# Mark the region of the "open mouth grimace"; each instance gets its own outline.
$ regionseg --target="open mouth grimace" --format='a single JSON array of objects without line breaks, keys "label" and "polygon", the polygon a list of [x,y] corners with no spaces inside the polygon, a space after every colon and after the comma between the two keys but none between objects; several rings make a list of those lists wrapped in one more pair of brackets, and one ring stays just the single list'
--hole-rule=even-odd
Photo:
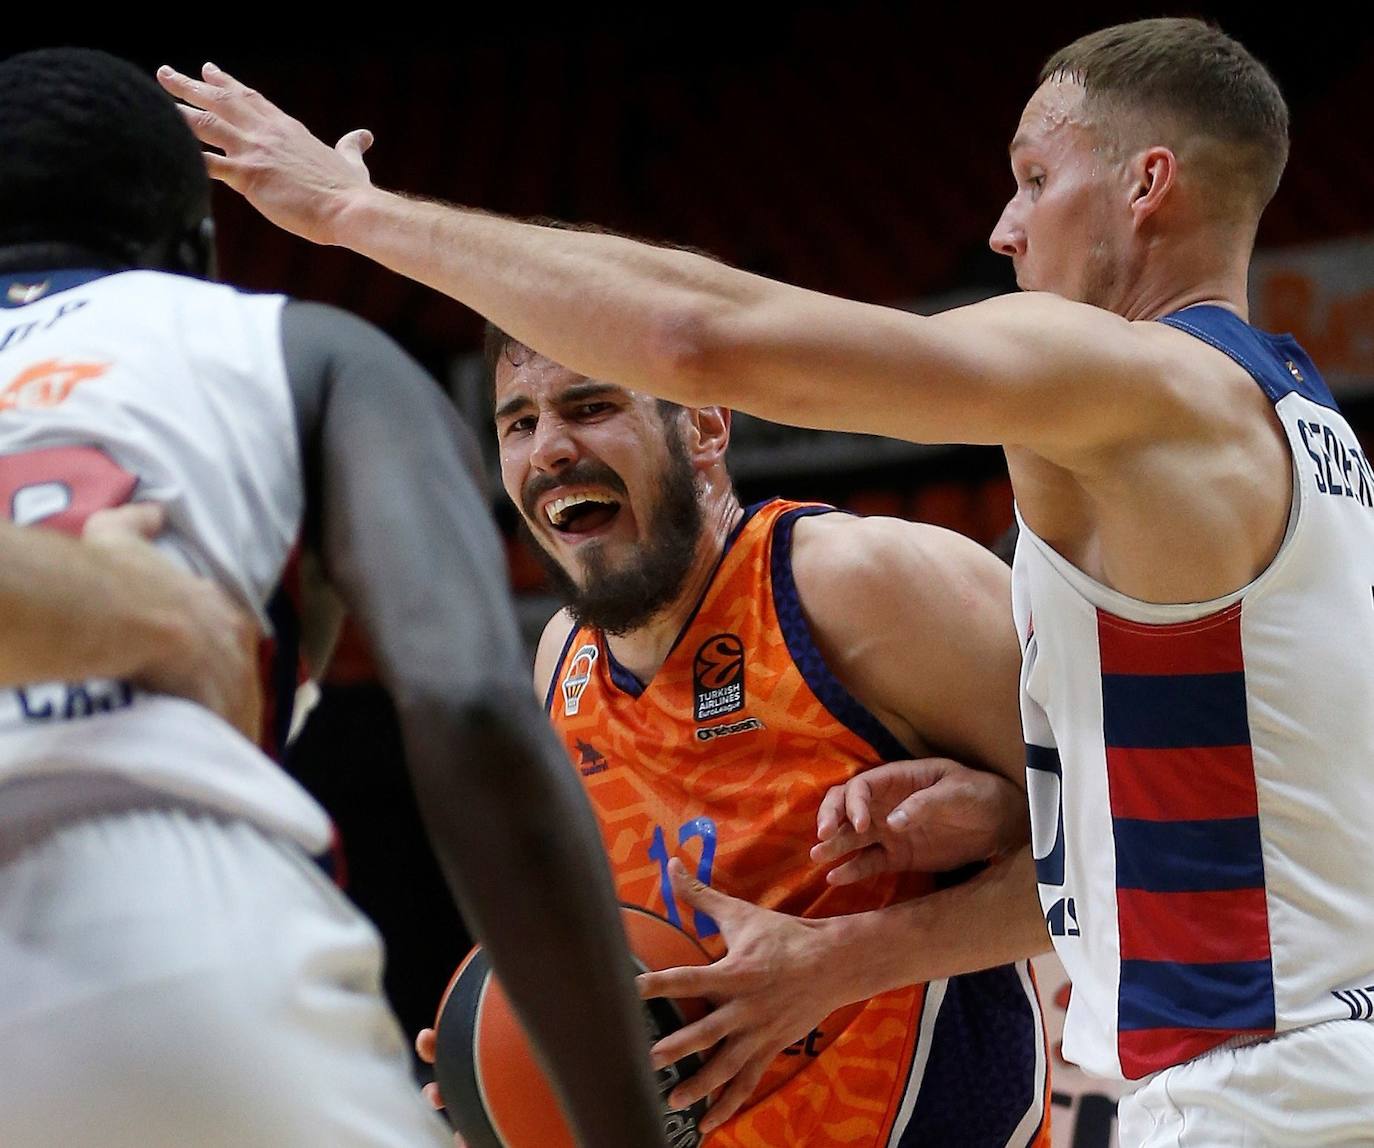
[{"label": "open mouth grimace", "polygon": [[567,534],[580,534],[590,532],[608,524],[620,510],[621,503],[609,495],[592,492],[585,492],[556,498],[545,507],[545,516],[556,531]]}]

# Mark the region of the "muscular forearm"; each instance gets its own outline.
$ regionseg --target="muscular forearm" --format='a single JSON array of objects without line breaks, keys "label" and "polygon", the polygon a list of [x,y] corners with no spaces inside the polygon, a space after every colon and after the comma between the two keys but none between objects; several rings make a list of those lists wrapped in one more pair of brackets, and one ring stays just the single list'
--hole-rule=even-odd
[{"label": "muscular forearm", "polygon": [[729,310],[759,301],[768,289],[792,290],[685,251],[657,247],[606,234],[540,227],[464,208],[417,200],[370,187],[352,191],[332,218],[328,240],[364,255],[401,274],[424,283],[477,310],[519,340],[526,341],[557,362],[588,376],[609,379],[679,401],[697,404],[716,400],[701,388],[711,383],[694,365],[699,356],[703,324]]},{"label": "muscular forearm", "polygon": [[0,522],[0,679],[0,686],[45,680],[130,675],[178,648],[186,641],[186,623],[152,581],[129,579],[128,569],[103,550],[51,532]]},{"label": "muscular forearm", "polygon": [[829,959],[851,969],[850,999],[862,999],[897,987],[972,972],[1040,954],[1051,948],[1036,890],[1033,862],[1029,845],[965,883],[910,902],[870,912],[818,922],[827,933],[825,943]]}]

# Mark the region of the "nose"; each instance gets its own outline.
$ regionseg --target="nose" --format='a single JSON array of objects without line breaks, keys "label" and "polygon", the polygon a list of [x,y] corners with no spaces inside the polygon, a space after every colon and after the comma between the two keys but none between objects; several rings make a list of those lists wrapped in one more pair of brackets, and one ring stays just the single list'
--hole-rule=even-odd
[{"label": "nose", "polygon": [[531,465],[537,470],[548,473],[555,473],[572,464],[578,458],[578,449],[566,420],[556,415],[549,414],[538,418],[533,435],[533,443],[530,455]]},{"label": "nose", "polygon": [[1005,207],[989,238],[989,246],[996,253],[1010,257],[1018,257],[1024,255],[1026,250],[1026,240],[1024,228],[1014,211],[1014,198]]}]

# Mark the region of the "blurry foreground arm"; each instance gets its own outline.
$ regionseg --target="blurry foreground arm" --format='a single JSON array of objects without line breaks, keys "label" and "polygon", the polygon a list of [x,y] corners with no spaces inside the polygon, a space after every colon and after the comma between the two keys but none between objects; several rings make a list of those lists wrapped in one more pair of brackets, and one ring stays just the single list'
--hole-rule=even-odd
[{"label": "blurry foreground arm", "polygon": [[257,670],[258,631],[255,622],[211,582],[180,570],[147,541],[163,527],[163,509],[145,502],[101,512],[91,517],[80,543],[48,529],[0,524],[0,685],[94,677],[126,678],[150,689],[181,696],[208,707],[255,740],[260,709]]},{"label": "blurry foreground arm", "polygon": [[507,590],[502,547],[471,469],[472,438],[436,385],[393,344],[367,325],[331,308],[289,303],[283,316],[283,337],[306,458],[310,542],[319,549],[325,575],[361,623],[396,706],[417,801],[442,869],[474,934],[481,940],[562,1097],[582,1144],[599,1148],[645,1148],[662,1142],[659,1108],[644,1051],[644,1025],[599,835],[579,783],[530,691],[524,658]]}]

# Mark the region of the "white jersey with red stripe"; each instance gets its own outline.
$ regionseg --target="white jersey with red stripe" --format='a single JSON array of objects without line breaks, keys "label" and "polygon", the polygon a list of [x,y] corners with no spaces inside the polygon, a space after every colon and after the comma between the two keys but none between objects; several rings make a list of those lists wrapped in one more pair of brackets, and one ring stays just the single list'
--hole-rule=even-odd
[{"label": "white jersey with red stripe", "polygon": [[1162,320],[1222,350],[1248,371],[1274,404],[1294,458],[1292,511],[1285,539],[1269,567],[1249,585],[1217,601],[1177,605],[1148,604],[1122,595],[1084,575],[1022,524],[1013,577],[1014,610],[1024,652],[1021,692],[1037,871],[1047,924],[1073,986],[1064,1032],[1064,1055],[1094,1074],[1138,1079],[1216,1048],[1329,1020],[1374,1019],[1374,518],[1374,471],[1311,361],[1290,337],[1263,334],[1223,309],[1198,305]]},{"label": "white jersey with red stripe", "polygon": [[[168,528],[157,544],[172,560],[215,581],[267,625],[266,607],[300,531],[304,501],[302,466],[280,332],[283,296],[249,296],[225,286],[157,272],[61,272],[8,282],[0,322],[0,506],[13,521],[77,533],[91,512],[130,501],[155,500],[168,508]],[[330,827],[322,810],[266,756],[210,711],[180,699],[147,693],[122,682],[43,683],[0,692],[0,785],[23,778],[101,773],[252,821],[317,853],[328,845]]]}]

